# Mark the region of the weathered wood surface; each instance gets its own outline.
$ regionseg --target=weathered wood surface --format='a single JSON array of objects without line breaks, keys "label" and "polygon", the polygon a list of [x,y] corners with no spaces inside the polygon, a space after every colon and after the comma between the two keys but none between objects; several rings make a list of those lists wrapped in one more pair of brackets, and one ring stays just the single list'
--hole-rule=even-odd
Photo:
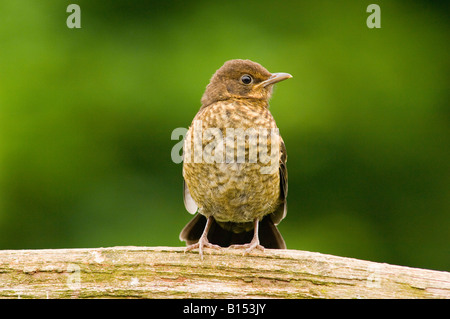
[{"label": "weathered wood surface", "polygon": [[405,267],[303,251],[291,250],[269,250],[253,253],[248,256],[242,256],[242,251],[233,249],[207,250],[203,261],[196,252],[184,253],[184,247],[112,247],[110,248],[27,250],[0,250],[0,298],[450,298],[450,272],[445,272]]}]

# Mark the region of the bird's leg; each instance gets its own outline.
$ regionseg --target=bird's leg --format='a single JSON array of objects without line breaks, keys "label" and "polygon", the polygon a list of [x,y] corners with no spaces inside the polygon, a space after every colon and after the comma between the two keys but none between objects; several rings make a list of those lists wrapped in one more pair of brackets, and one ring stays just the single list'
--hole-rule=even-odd
[{"label": "bird's leg", "polygon": [[193,250],[198,248],[201,259],[203,259],[203,249],[204,247],[216,249],[220,249],[221,247],[220,246],[209,243],[207,236],[213,220],[213,216],[209,216],[203,232],[197,243],[190,245],[185,248],[185,252]]},{"label": "bird's leg", "polygon": [[239,245],[232,245],[228,247],[231,248],[246,249],[244,253],[245,254],[249,254],[252,250],[257,249],[264,251],[264,246],[260,245],[259,236],[259,220],[257,217],[254,221],[254,235],[250,243]]}]

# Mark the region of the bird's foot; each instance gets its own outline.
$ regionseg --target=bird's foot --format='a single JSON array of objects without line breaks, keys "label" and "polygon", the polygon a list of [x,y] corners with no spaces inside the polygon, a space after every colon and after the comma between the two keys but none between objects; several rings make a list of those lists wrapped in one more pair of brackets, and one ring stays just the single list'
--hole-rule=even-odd
[{"label": "bird's foot", "polygon": [[221,249],[222,247],[217,245],[211,244],[206,237],[207,236],[204,237],[202,236],[197,243],[193,244],[190,245],[185,248],[185,252],[190,251],[195,249],[199,249],[199,253],[202,260],[203,260],[203,250],[204,248]]},{"label": "bird's foot", "polygon": [[256,249],[258,249],[264,252],[265,248],[261,245],[258,239],[254,239],[249,243],[246,244],[232,245],[227,248],[241,249],[245,249],[243,256],[248,254],[252,251]]}]

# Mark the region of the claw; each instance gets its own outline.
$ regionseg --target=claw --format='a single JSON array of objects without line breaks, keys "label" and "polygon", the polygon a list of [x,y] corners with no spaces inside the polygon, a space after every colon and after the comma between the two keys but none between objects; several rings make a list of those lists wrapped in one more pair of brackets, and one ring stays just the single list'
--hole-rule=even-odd
[{"label": "claw", "polygon": [[190,251],[195,249],[199,249],[199,253],[201,258],[202,261],[203,259],[203,248],[221,249],[223,247],[216,245],[212,244],[208,241],[207,236],[212,220],[212,217],[209,217],[203,233],[197,243],[190,245],[185,248],[185,252]]},{"label": "claw", "polygon": [[227,248],[244,249],[246,249],[243,255],[247,255],[252,251],[255,249],[260,249],[263,253],[265,248],[261,245],[260,244],[258,233],[259,226],[259,222],[258,219],[255,219],[254,224],[254,235],[250,243],[244,244],[232,245]]},{"label": "claw", "polygon": [[263,253],[265,249],[261,244],[260,246],[259,241],[253,241],[252,239],[252,242],[246,244],[234,245],[229,246],[228,248],[237,249],[245,249],[244,254],[242,255],[247,255],[252,251],[256,249],[261,250]]},{"label": "claw", "polygon": [[203,260],[203,249],[206,248],[217,249],[221,249],[221,247],[220,246],[209,243],[209,242],[206,237],[201,237],[197,243],[190,245],[185,248],[185,252],[190,251],[195,249],[199,249],[199,253],[202,260]]}]

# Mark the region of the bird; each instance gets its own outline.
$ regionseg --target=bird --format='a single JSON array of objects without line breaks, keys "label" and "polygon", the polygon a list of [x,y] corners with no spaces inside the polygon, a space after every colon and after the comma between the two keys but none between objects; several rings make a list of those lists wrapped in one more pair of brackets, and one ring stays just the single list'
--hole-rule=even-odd
[{"label": "bird", "polygon": [[[293,77],[288,73],[271,73],[260,64],[250,60],[234,59],[225,62],[213,75],[201,99],[201,106],[194,118],[185,136],[183,147],[183,197],[186,210],[195,215],[182,230],[179,236],[180,240],[186,242],[186,251],[198,249],[202,260],[204,248],[220,249],[224,247],[245,249],[244,254],[248,254],[254,250],[275,249],[286,249],[286,244],[276,225],[286,216],[287,208],[288,177],[286,164],[287,158],[286,148],[275,121],[269,110],[269,100],[272,95],[274,84]],[[271,155],[264,158],[264,150]]]}]

